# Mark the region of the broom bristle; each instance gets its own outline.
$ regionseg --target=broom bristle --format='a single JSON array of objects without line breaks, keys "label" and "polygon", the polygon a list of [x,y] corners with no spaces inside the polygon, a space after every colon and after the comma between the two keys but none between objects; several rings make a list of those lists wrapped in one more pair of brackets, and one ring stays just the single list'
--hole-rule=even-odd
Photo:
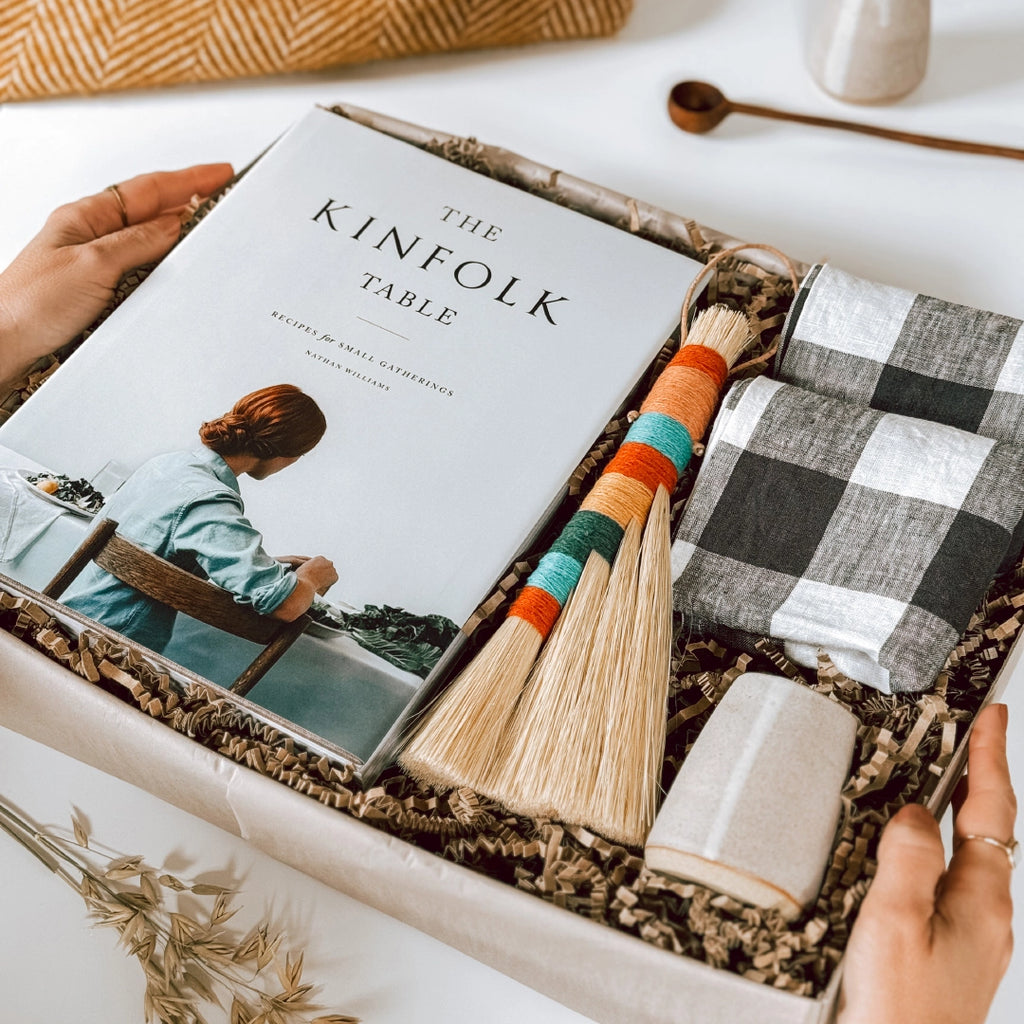
[{"label": "broom bristle", "polygon": [[[555,798],[549,790],[554,775],[588,774],[572,751],[582,745],[591,759],[596,741],[589,732],[564,735],[578,722],[583,730],[605,700],[584,691],[586,665],[598,635],[600,611],[610,568],[603,558],[592,554],[590,560],[602,566],[585,573],[558,621],[539,663],[534,666],[542,639],[535,627],[516,616],[510,617],[447,690],[398,759],[411,775],[434,786],[468,786],[524,813],[551,813]],[[664,737],[664,694],[657,711],[627,703],[623,713],[640,713],[642,720],[628,726],[620,716],[608,716],[600,778],[611,775],[615,782],[596,781],[597,790],[625,814],[622,834],[643,838],[641,821],[653,820]],[[653,509],[642,545],[649,562],[656,546],[665,565],[642,586],[631,633],[621,643],[634,657],[622,678],[629,681],[640,672],[652,673],[669,656],[656,653],[669,650],[671,609],[667,491],[663,500],[663,541],[648,540],[655,517]],[[718,352],[731,367],[749,342],[749,322],[743,314],[717,304],[702,312],[695,320],[685,344],[701,344]],[[629,783],[632,761],[625,746],[628,734],[660,747],[647,753],[643,777],[653,780],[654,790],[627,812],[618,787]],[[551,768],[559,754],[569,756],[570,768],[556,774]],[[611,654],[603,650],[600,657],[602,680]],[[661,717],[660,746],[652,721]],[[602,681],[601,693],[621,690]],[[569,808],[564,788],[557,802]],[[593,792],[595,787],[584,781],[584,789]],[[597,820],[612,819],[602,811]],[[648,766],[656,758],[657,770]]]},{"label": "broom bristle", "polygon": [[746,315],[721,304],[716,304],[702,311],[695,319],[683,345],[699,344],[718,352],[729,367],[733,365],[747,346],[750,336],[750,322]]},{"label": "broom bristle", "polygon": [[653,823],[658,804],[666,730],[666,706],[671,666],[672,612],[669,507],[668,491],[659,487],[644,534],[641,551],[634,637],[616,698],[616,709],[609,709],[604,753],[597,779],[595,813],[583,823],[611,839],[629,845],[643,845]]},{"label": "broom bristle", "polygon": [[553,771],[552,765],[567,748],[560,733],[575,712],[591,652],[610,571],[607,561],[595,552],[591,552],[579,582],[559,618],[558,623],[527,682],[525,691],[510,726],[504,751],[499,761],[495,782],[485,793],[515,813],[533,817],[550,816],[552,811],[548,789]]},{"label": "broom bristle", "polygon": [[416,779],[439,788],[466,786],[481,792],[494,768],[496,756],[543,640],[533,625],[514,615],[505,619],[491,638],[444,693],[399,757],[399,763]]},{"label": "broom bristle", "polygon": [[565,724],[559,758],[549,769],[549,789],[554,818],[578,824],[591,816],[599,769],[604,752],[608,717],[618,715],[614,700],[622,691],[629,650],[635,642],[637,589],[641,531],[640,521],[633,517],[628,524],[616,556],[596,632],[594,647],[587,665],[586,677],[580,681],[580,694],[574,712]]}]

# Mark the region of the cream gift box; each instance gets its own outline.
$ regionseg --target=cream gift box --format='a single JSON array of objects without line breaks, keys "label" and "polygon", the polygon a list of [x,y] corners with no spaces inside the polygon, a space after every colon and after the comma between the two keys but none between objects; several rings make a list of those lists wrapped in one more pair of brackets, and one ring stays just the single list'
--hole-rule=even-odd
[{"label": "cream gift box", "polygon": [[[793,994],[672,953],[514,890],[508,886],[440,858],[324,805],[207,749],[76,675],[7,632],[0,631],[0,702],[5,726],[139,787],[244,839],[268,854],[377,909],[419,929],[600,1022],[727,1024],[741,1019],[772,1024],[823,1024],[833,1018],[841,977],[839,969],[816,999]],[[945,805],[966,760],[966,740],[959,746],[927,804],[937,812]],[[994,699],[1015,673],[1022,649],[1017,646],[988,694]]]},{"label": "cream gift box", "polygon": [[[696,1020],[820,1021],[828,1019],[835,1001],[839,972],[813,997],[798,995],[676,953],[517,892],[513,888],[436,857],[237,765],[162,725],[5,634],[0,634],[4,649],[0,667],[4,724],[145,788],[241,836],[280,859],[426,931],[596,1019],[641,1021]],[[521,185],[620,226],[703,256],[732,242],[682,219],[504,153],[346,108],[345,113],[418,144],[463,157]],[[942,734],[937,757],[924,771],[932,806],[942,806],[966,752],[962,737],[957,747],[938,698],[919,730]],[[781,267],[760,256],[721,273],[713,286],[723,295],[748,295],[753,312],[778,319],[778,308],[764,308],[761,281],[779,278]],[[859,782],[862,789],[883,786],[894,763],[909,756],[916,729],[900,744],[882,727],[865,738]],[[685,704],[673,712],[683,732],[713,705],[714,687],[705,679],[707,694],[695,684]],[[858,862],[839,842],[834,865]],[[1013,670],[1007,664],[995,685],[985,685],[990,698]],[[307,836],[303,846],[281,843],[278,834]],[[76,632],[75,618],[58,614]],[[700,663],[689,670],[698,679]]]}]

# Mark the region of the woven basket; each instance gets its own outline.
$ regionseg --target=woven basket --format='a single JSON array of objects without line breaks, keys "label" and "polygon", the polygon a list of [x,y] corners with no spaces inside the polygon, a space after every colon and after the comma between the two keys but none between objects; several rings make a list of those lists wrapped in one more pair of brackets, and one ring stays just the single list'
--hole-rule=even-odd
[{"label": "woven basket", "polygon": [[209,81],[295,71],[310,71],[336,65],[419,54],[611,35],[620,29],[631,12],[634,0],[305,0],[299,4],[276,0],[165,0],[157,5],[145,0],[72,0],[59,4],[25,0],[5,0],[0,6],[0,101]]}]

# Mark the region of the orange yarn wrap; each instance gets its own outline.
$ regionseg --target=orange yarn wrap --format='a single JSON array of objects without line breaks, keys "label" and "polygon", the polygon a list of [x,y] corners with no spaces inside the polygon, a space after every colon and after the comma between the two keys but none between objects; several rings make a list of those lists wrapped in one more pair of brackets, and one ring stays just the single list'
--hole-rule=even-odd
[{"label": "orange yarn wrap", "polygon": [[686,426],[694,443],[702,438],[714,412],[722,388],[728,375],[728,365],[719,353],[702,345],[688,345],[679,350],[659,376],[641,407],[641,414],[655,412],[669,416]]},{"label": "orange yarn wrap", "polygon": [[[683,346],[673,357],[666,367],[677,366],[689,366],[703,370],[713,380],[720,391],[728,378],[729,368],[725,358],[717,351],[701,344],[689,344]],[[657,381],[652,389],[651,395],[657,391]]]},{"label": "orange yarn wrap", "polygon": [[[704,435],[729,372],[727,362],[720,353],[703,345],[692,344],[683,346],[672,358],[658,377],[640,408],[641,414],[656,412],[670,417],[685,426],[693,441],[699,441]],[[671,493],[676,485],[678,474],[672,460],[648,444],[625,442],[615,454],[582,507],[603,511],[624,526],[631,512],[625,506],[617,510],[608,507],[611,488],[602,485],[605,476],[620,475],[638,482],[653,496],[661,484]]]},{"label": "orange yarn wrap", "polygon": [[674,463],[669,458],[648,445],[635,442],[624,442],[603,472],[608,473],[619,473],[639,481],[654,495],[659,485],[664,486],[671,494],[676,484],[678,476]]},{"label": "orange yarn wrap", "polygon": [[603,514],[624,529],[632,518],[637,518],[641,523],[645,522],[652,502],[654,493],[642,482],[618,471],[603,473],[581,504],[580,509]]},{"label": "orange yarn wrap", "polygon": [[508,616],[515,616],[525,620],[535,627],[542,637],[547,637],[557,620],[561,610],[561,606],[556,598],[543,589],[538,587],[527,585],[522,590],[509,610]]}]

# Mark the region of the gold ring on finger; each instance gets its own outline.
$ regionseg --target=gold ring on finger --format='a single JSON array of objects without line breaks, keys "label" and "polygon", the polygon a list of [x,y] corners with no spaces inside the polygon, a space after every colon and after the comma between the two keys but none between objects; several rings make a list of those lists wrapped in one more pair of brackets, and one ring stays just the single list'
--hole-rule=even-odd
[{"label": "gold ring on finger", "polygon": [[104,189],[112,193],[118,205],[122,226],[126,228],[129,224],[126,206],[121,193],[117,184],[111,184]]},{"label": "gold ring on finger", "polygon": [[957,845],[970,840],[979,841],[1000,849],[1007,855],[1011,870],[1021,862],[1022,856],[1021,844],[1015,839],[1011,838],[1010,842],[1006,843],[993,837],[976,834],[969,834],[958,838]]}]

